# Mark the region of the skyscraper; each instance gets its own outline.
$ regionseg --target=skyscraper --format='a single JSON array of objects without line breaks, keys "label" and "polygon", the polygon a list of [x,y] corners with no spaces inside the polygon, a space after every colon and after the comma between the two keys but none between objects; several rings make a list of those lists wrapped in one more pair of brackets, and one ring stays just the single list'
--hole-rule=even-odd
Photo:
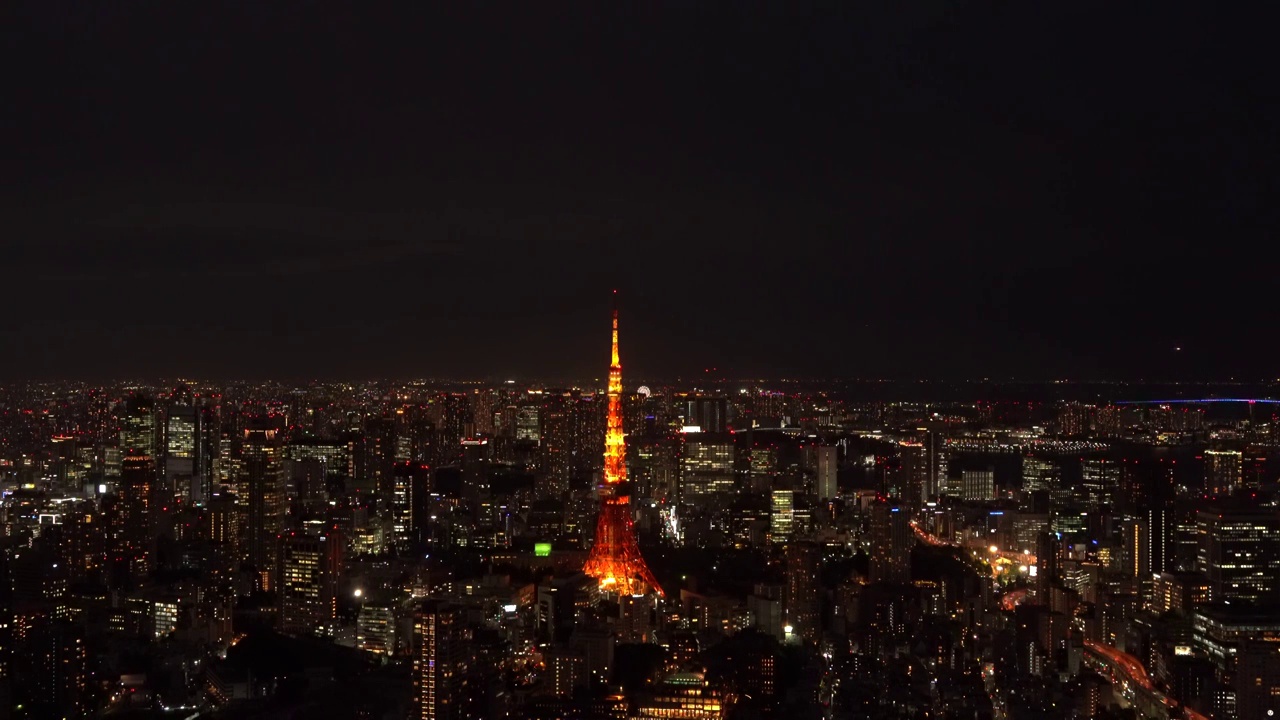
[{"label": "skyscraper", "polygon": [[1094,508],[1114,507],[1120,487],[1121,474],[1119,465],[1113,460],[1106,458],[1092,458],[1083,460],[1081,464],[1082,484],[1086,502]]},{"label": "skyscraper", "polygon": [[415,543],[420,541],[424,515],[418,508],[425,508],[430,487],[431,475],[431,468],[424,463],[416,462],[397,463],[393,471],[392,522],[393,541],[401,551],[408,549]]},{"label": "skyscraper", "polygon": [[910,507],[920,507],[930,499],[932,487],[928,450],[923,442],[915,441],[901,441],[899,444],[902,479],[900,485],[903,491],[903,499]]},{"label": "skyscraper", "polygon": [[618,344],[618,316],[615,308],[612,326],[612,358],[607,389],[608,403],[604,458],[604,481],[599,489],[601,504],[594,544],[583,570],[589,576],[597,579],[602,590],[630,595],[662,591],[640,553],[635,535],[630,505],[631,486],[627,479],[625,440],[622,425],[621,389],[621,369]]},{"label": "skyscraper", "polygon": [[462,453],[461,444],[462,439],[474,434],[475,424],[473,418],[471,401],[468,395],[460,393],[447,393],[439,396],[436,401],[439,417],[437,427],[438,445],[443,454],[436,459],[442,464],[453,463]]},{"label": "skyscraper", "polygon": [[838,497],[838,448],[834,446],[824,446],[816,447],[817,458],[816,467],[816,487],[819,500],[823,501]]},{"label": "skyscraper", "polygon": [[396,617],[392,606],[377,604],[362,604],[357,617],[357,647],[366,651],[379,654],[392,655],[396,649]]},{"label": "skyscraper", "polygon": [[263,589],[272,589],[271,571],[275,565],[275,540],[284,527],[284,515],[286,507],[281,458],[281,449],[276,428],[260,426],[244,430],[239,485],[246,518],[245,558],[259,573]]},{"label": "skyscraper", "polygon": [[210,497],[206,514],[206,536],[212,548],[214,564],[223,572],[228,572],[238,568],[241,561],[241,516],[236,495],[229,493],[216,493]]},{"label": "skyscraper", "polygon": [[541,426],[539,416],[541,406],[534,404],[525,404],[518,407],[515,418],[515,440],[539,443],[541,437]]},{"label": "skyscraper", "polygon": [[870,506],[870,553],[869,572],[871,582],[905,583],[911,580],[910,553],[914,538],[908,520],[908,513],[900,506],[884,502],[877,502]]},{"label": "skyscraper", "polygon": [[154,403],[151,399],[137,395],[132,395],[123,402],[120,417],[119,447],[122,453],[132,452],[136,454],[155,457],[157,448],[156,440],[157,432]]},{"label": "skyscraper", "polygon": [[436,600],[426,600],[421,603],[414,614],[413,629],[413,717],[419,720],[459,720],[465,716],[468,663],[465,644],[466,638],[462,612],[455,606]]},{"label": "skyscraper", "polygon": [[728,403],[726,399],[721,397],[713,397],[696,396],[685,399],[685,425],[699,427],[701,432],[711,432],[718,433],[725,432],[728,428]]},{"label": "skyscraper", "polygon": [[7,710],[11,707],[12,697],[12,653],[14,645],[14,612],[10,569],[11,561],[9,552],[6,548],[0,547],[0,708]]},{"label": "skyscraper", "polygon": [[982,470],[963,470],[962,475],[962,496],[964,500],[979,501],[996,499],[994,480],[994,470],[989,468]]},{"label": "skyscraper", "polygon": [[775,543],[782,544],[790,540],[795,530],[795,491],[785,488],[776,488],[771,491],[770,496],[771,505],[770,512],[770,539]]},{"label": "skyscraper", "polygon": [[203,504],[207,499],[207,488],[197,479],[196,466],[196,448],[199,437],[198,424],[198,415],[195,408],[189,404],[176,403],[170,406],[166,424],[164,466],[164,473],[167,486],[178,496],[187,499],[196,504]]},{"label": "skyscraper", "polygon": [[822,547],[814,542],[800,541],[789,544],[786,550],[786,591],[785,602],[786,622],[792,629],[792,633],[810,641],[816,641],[821,631],[821,585],[819,577]]},{"label": "skyscraper", "polygon": [[1238,718],[1273,718],[1280,713],[1280,643],[1258,640],[1243,643],[1240,649],[1235,683],[1237,692],[1236,707]]},{"label": "skyscraper", "polygon": [[1231,450],[1208,450],[1204,453],[1205,469],[1205,489],[1207,493],[1218,495],[1229,495],[1242,485],[1243,454],[1239,451]]},{"label": "skyscraper", "polygon": [[729,496],[734,490],[734,448],[729,434],[697,433],[682,434],[683,450],[680,460],[679,496],[681,503],[699,505],[708,502],[713,495]]},{"label": "skyscraper", "polygon": [[341,536],[334,534],[335,529],[329,529],[324,535],[290,531],[279,538],[278,592],[280,599],[279,622],[282,633],[302,634],[331,631],[336,615],[336,595],[338,578],[341,571]]},{"label": "skyscraper", "polygon": [[153,497],[153,485],[156,477],[154,461],[148,455],[132,454],[124,457],[112,525],[111,564],[127,576],[135,580],[143,578],[149,574],[152,562]]},{"label": "skyscraper", "polygon": [[1280,518],[1274,511],[1248,510],[1203,510],[1197,514],[1197,531],[1199,539],[1198,569],[1208,576],[1214,601],[1238,603],[1242,601],[1263,604],[1280,601]]}]

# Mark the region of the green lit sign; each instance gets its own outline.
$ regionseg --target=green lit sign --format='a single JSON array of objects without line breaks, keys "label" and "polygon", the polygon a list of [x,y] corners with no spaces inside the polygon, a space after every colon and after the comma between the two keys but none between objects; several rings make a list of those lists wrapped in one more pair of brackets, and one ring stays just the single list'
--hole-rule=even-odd
[{"label": "green lit sign", "polygon": [[546,557],[550,555],[552,547],[550,543],[535,543],[534,548],[534,554],[538,557]]}]

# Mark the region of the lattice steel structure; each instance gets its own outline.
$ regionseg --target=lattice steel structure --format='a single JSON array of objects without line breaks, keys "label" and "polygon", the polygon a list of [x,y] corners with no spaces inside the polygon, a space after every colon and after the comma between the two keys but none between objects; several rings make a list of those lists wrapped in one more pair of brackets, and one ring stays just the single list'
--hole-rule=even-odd
[{"label": "lattice steel structure", "polygon": [[630,505],[630,486],[627,480],[621,400],[622,388],[618,341],[618,314],[615,307],[612,326],[612,355],[607,394],[608,401],[604,459],[604,481],[600,489],[601,505],[594,542],[583,570],[589,576],[598,580],[602,591],[624,595],[639,595],[651,592],[662,594],[662,590],[641,555],[635,535]]}]

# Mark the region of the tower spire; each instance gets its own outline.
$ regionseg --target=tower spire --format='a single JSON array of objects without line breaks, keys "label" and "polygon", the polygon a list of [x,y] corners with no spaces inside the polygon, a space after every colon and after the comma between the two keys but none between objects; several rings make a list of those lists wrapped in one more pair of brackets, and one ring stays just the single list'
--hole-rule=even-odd
[{"label": "tower spire", "polygon": [[662,591],[640,553],[634,532],[625,461],[625,436],[622,423],[622,389],[618,334],[618,314],[615,289],[612,322],[612,350],[607,392],[607,418],[604,457],[603,482],[600,487],[601,506],[594,543],[584,569],[586,574],[598,580],[603,591],[634,595],[652,591],[662,595]]}]

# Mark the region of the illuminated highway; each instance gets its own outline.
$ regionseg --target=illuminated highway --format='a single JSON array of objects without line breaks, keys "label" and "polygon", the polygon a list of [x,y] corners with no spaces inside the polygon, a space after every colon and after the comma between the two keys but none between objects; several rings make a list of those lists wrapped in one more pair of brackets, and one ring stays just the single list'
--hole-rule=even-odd
[{"label": "illuminated highway", "polygon": [[[1147,717],[1167,718],[1172,710],[1181,709],[1181,717],[1187,720],[1209,720],[1207,717],[1189,708],[1183,707],[1154,686],[1144,666],[1133,656],[1111,646],[1085,639],[1084,644],[1087,658],[1106,672],[1126,697]],[[1028,589],[1020,588],[1006,593],[1001,599],[1002,610],[1012,611],[1027,597]],[[921,541],[934,546],[950,546],[954,545],[924,531],[912,521],[912,528]],[[1012,553],[988,550],[989,554],[998,557],[1008,556],[1029,564],[1036,563],[1035,557],[1025,553]]]},{"label": "illuminated highway", "polygon": [[[1084,643],[1087,656],[1105,668],[1115,684],[1119,684],[1128,699],[1132,700],[1144,715],[1158,717],[1168,717],[1168,711],[1179,707],[1179,703],[1155,688],[1145,668],[1135,657],[1116,648],[1086,639]],[[1182,717],[1188,720],[1209,720],[1205,716],[1189,708],[1182,707]]]},{"label": "illuminated highway", "polygon": [[923,542],[929,545],[941,547],[951,545],[951,543],[946,542],[924,531],[915,521],[911,521],[910,525],[918,538]]},{"label": "illuminated highway", "polygon": [[[1036,556],[1027,551],[1020,552],[1016,550],[1001,550],[997,547],[985,545],[983,541],[977,540],[971,540],[966,543],[967,548],[974,552],[984,552],[992,557],[1004,559],[1018,564],[1033,565],[1037,562]],[[923,530],[916,522],[912,521],[911,526],[917,538],[929,545],[941,547],[948,546],[954,546],[954,543],[948,542]]]},{"label": "illuminated highway", "polygon": [[1028,593],[1028,589],[1022,588],[1013,590],[1004,595],[1001,601],[1002,608],[1006,611],[1012,612],[1025,598]]}]

